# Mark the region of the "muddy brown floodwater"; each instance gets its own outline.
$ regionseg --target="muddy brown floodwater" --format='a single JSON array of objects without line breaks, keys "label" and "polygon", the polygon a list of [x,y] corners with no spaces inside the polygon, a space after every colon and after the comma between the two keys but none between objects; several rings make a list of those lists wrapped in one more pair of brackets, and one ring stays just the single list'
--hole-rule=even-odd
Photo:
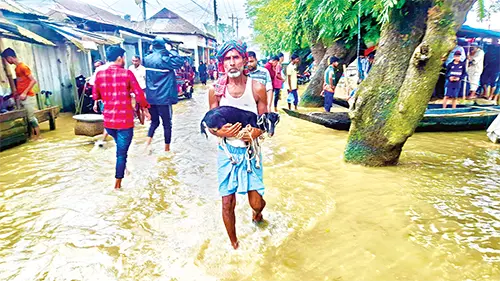
[{"label": "muddy brown floodwater", "polygon": [[205,139],[199,133],[199,122],[208,108],[205,90],[198,88],[192,100],[182,101],[174,107],[173,154],[165,155],[162,151],[162,133],[159,128],[152,155],[142,153],[147,126],[137,126],[129,155],[130,176],[125,178],[123,190],[113,191],[115,146],[110,140],[104,148],[95,148],[91,138],[74,136],[72,116],[64,115],[57,119],[57,131],[44,131],[42,139],[0,153],[0,280],[354,280],[500,280],[500,147],[489,142],[483,132],[449,133],[419,133],[408,140],[399,167],[369,168],[345,164],[341,158],[348,134],[283,115],[275,136],[263,142],[267,207],[263,214],[269,225],[260,228],[251,224],[251,211],[245,198],[239,196],[236,211],[240,250],[232,250],[221,219],[221,204],[216,185],[216,142],[214,138]]}]

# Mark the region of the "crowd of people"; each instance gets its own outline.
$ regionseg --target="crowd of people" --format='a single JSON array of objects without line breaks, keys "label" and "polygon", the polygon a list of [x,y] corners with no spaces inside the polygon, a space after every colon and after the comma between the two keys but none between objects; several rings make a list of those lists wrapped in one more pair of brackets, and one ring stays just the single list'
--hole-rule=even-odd
[{"label": "crowd of people", "polygon": [[154,134],[160,123],[160,118],[164,131],[165,151],[170,151],[172,124],[172,106],[178,102],[178,90],[176,76],[176,71],[187,67],[184,59],[174,50],[167,50],[165,40],[158,36],[153,42],[151,51],[144,59],[143,65],[139,56],[132,57],[132,64],[129,69],[125,69],[125,50],[117,46],[108,47],[106,53],[107,63],[100,62],[95,64],[96,68],[94,75],[89,79],[89,83],[92,87],[92,94],[95,101],[94,110],[98,111],[97,102],[101,102],[101,112],[104,118],[104,139],[107,134],[112,136],[116,143],[117,151],[117,158],[115,176],[115,188],[121,188],[121,182],[125,175],[128,149],[133,138],[134,118],[137,113],[152,121],[147,135],[146,150],[150,150],[151,144]]},{"label": "crowd of people", "polygon": [[[139,57],[133,57],[129,70],[124,68],[124,58],[125,50],[117,46],[112,46],[107,49],[108,62],[101,65],[97,64],[96,74],[89,81],[93,86],[93,100],[102,101],[102,109],[105,131],[113,137],[116,143],[116,151],[115,188],[120,188],[125,175],[128,149],[133,138],[134,114],[141,111],[151,122],[146,145],[150,146],[152,138],[161,118],[164,129],[165,151],[170,151],[172,120],[172,106],[178,99],[175,83],[175,72],[181,68],[188,69],[182,58],[173,50],[167,51],[163,38],[155,38],[152,53],[146,56],[143,65]],[[290,109],[292,104],[297,108],[298,99],[297,70],[300,59],[298,55],[292,54],[290,62],[285,71],[282,65],[284,58],[283,54],[271,57],[264,67],[260,67],[255,52],[247,52],[245,43],[230,41],[221,46],[217,54],[218,68],[210,67],[201,62],[199,69],[200,80],[204,85],[210,77],[216,82],[209,90],[209,105],[211,109],[221,106],[231,106],[261,115],[277,108],[283,86],[289,94],[287,101]],[[258,223],[263,221],[262,211],[266,204],[263,198],[264,190],[262,167],[255,167],[255,160],[250,162],[242,161],[234,165],[219,146],[218,163],[218,189],[222,198],[223,220],[232,245],[236,249],[239,245],[236,234],[234,208],[237,193],[248,195],[250,205],[253,210],[253,222]],[[238,137],[242,128],[240,123],[224,125],[220,130],[210,132],[226,143],[225,147],[237,159],[245,159],[248,143],[260,137],[264,131],[252,127],[248,134]],[[133,107],[135,102],[140,110]]]},{"label": "crowd of people", "polygon": [[500,91],[500,65],[498,49],[492,48],[487,52],[482,49],[477,42],[472,42],[467,48],[457,45],[447,57],[443,59],[443,69],[447,69],[442,75],[444,80],[444,93],[443,108],[446,108],[448,100],[452,100],[452,108],[456,108],[457,99],[464,94],[470,99],[481,97],[498,103]]},{"label": "crowd of people", "polygon": [[[150,148],[154,134],[161,121],[164,131],[165,151],[169,152],[172,138],[172,106],[178,102],[178,91],[176,77],[179,73],[193,73],[194,69],[174,50],[167,50],[165,40],[158,36],[153,42],[151,51],[142,62],[140,56],[134,56],[128,69],[124,68],[125,62],[125,50],[118,46],[109,46],[106,51],[107,62],[97,61],[95,73],[88,82],[92,87],[92,96],[95,101],[94,110],[103,112],[105,133],[112,136],[116,144],[115,188],[119,190],[126,172],[127,155],[134,133],[134,118],[136,114],[143,115],[151,121],[147,136],[146,147]],[[247,50],[246,44],[238,41],[231,40],[219,46],[216,58],[217,62],[211,61],[207,64],[201,62],[198,70],[201,83],[206,85],[208,78],[215,81],[208,91],[209,110],[222,106],[229,106],[254,113],[259,116],[272,111],[277,111],[282,89],[286,89],[288,109],[297,108],[299,98],[297,77],[300,58],[297,54],[292,54],[288,65],[284,67],[284,57],[282,53],[269,58],[263,67],[259,65],[259,61],[255,52]],[[219,130],[208,129],[219,141],[217,168],[219,193],[222,199],[222,211],[223,221],[232,246],[236,249],[239,247],[235,224],[235,216],[236,194],[248,195],[249,204],[253,211],[252,221],[259,225],[263,220],[262,212],[267,203],[263,198],[265,188],[263,180],[263,166],[256,167],[255,161],[232,161],[236,159],[244,160],[247,156],[248,145],[261,136],[264,132],[257,128],[247,128],[247,134],[240,134],[242,127],[241,123],[223,125]],[[453,99],[457,98],[461,83],[468,75],[471,85],[482,83],[486,93],[493,94],[498,77],[498,69],[492,68],[485,62],[483,68],[484,52],[474,43],[468,55],[460,47],[452,52],[446,66],[446,96]],[[17,87],[16,96],[29,111],[32,107],[34,79],[28,67],[19,60],[12,49],[7,49],[2,52],[2,57],[8,62],[16,65]],[[332,106],[334,93],[342,75],[339,58],[332,56],[324,74],[323,91],[325,111],[329,112]],[[360,80],[365,79],[373,62],[373,56],[360,59]],[[36,128],[38,123],[29,112],[31,124]],[[471,96],[475,96],[479,87],[470,87]],[[195,79],[191,74],[183,79]],[[227,157],[226,150],[231,154],[233,158]],[[220,145],[224,142],[224,148]]]}]

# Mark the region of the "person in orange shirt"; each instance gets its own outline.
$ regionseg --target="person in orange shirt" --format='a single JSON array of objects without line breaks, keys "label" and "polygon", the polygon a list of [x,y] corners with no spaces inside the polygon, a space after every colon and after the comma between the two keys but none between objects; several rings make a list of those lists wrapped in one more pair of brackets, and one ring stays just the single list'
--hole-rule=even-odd
[{"label": "person in orange shirt", "polygon": [[13,95],[15,99],[18,99],[27,112],[28,117],[32,130],[32,135],[38,138],[40,134],[39,124],[34,114],[36,109],[37,102],[35,94],[32,89],[37,82],[33,76],[29,67],[18,59],[16,54],[14,50],[10,48],[6,48],[1,54],[2,58],[10,64],[16,66],[15,71],[17,80]]}]

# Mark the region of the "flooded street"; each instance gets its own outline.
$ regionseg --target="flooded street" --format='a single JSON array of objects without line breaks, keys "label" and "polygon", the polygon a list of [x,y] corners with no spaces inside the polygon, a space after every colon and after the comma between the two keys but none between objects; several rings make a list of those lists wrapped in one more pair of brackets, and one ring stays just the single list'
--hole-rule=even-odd
[{"label": "flooded street", "polygon": [[263,213],[268,225],[257,227],[251,223],[251,210],[245,197],[239,196],[236,211],[240,250],[232,250],[221,217],[221,201],[218,195],[216,173],[216,141],[213,136],[207,140],[199,133],[199,122],[208,108],[205,90],[198,89],[193,99],[181,101],[174,108],[173,154],[163,154],[163,133],[160,127],[156,133],[151,156],[143,152],[148,127],[137,125],[129,156],[130,176],[125,178],[122,190],[114,191],[115,146],[111,138],[103,148],[94,147],[93,138],[74,136],[71,115],[61,115],[57,121],[57,131],[49,131],[46,122],[42,126],[42,139],[0,153],[0,280],[329,280],[500,280],[500,147],[489,142],[484,132],[446,133],[420,133],[409,139],[402,156],[401,166],[385,168],[369,168],[345,164],[342,159],[347,133],[333,130],[282,114],[275,137],[265,140],[263,147],[267,206]]}]

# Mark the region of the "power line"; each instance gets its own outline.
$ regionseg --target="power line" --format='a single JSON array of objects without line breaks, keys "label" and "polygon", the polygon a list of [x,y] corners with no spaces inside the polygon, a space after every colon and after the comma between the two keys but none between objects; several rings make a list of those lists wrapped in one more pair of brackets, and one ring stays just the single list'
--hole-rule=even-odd
[{"label": "power line", "polygon": [[190,1],[199,7],[203,10],[207,12],[210,12],[207,10],[199,4],[194,0],[190,0]]}]

